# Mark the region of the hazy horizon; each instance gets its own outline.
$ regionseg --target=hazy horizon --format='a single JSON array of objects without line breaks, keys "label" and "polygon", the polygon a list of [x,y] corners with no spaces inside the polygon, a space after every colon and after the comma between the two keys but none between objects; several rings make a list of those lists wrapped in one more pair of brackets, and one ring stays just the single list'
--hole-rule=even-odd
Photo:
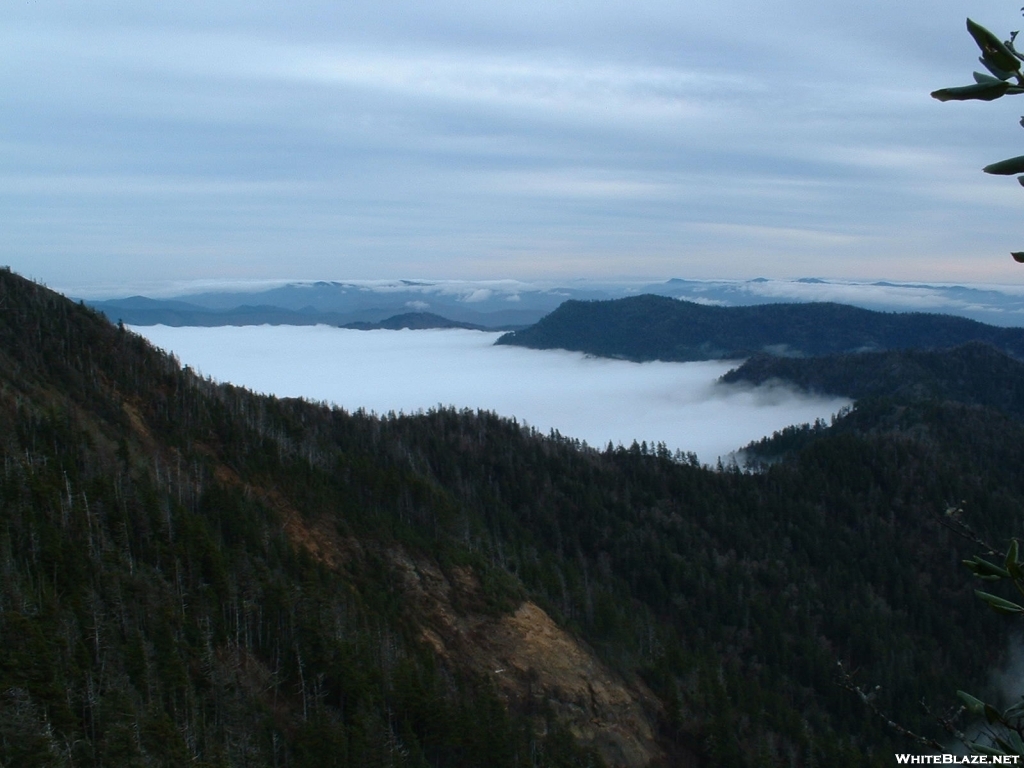
[{"label": "hazy horizon", "polygon": [[1017,222],[1024,198],[1017,183],[982,174],[981,167],[1014,154],[1020,139],[1017,107],[1010,98],[990,104],[938,103],[930,91],[971,82],[979,53],[963,25],[966,14],[1003,36],[1021,24],[1018,9],[974,0],[860,4],[688,2],[476,4],[299,0],[288,4],[184,1],[171,6],[96,0],[87,4],[20,3],[9,6],[1,34],[7,64],[0,73],[5,118],[0,125],[0,218],[5,224],[0,259],[28,277],[64,287],[153,281],[424,277],[429,278],[564,280],[579,275],[595,280],[645,276],[860,279],[1024,282],[1024,271],[1008,255],[1024,246]]},{"label": "hazy horizon", "polygon": [[[579,278],[561,281],[404,279],[291,281],[285,280],[235,281],[181,281],[150,285],[153,290],[116,289],[111,286],[88,295],[62,291],[76,300],[82,299],[108,314],[111,320],[143,325],[157,323],[195,325],[221,324],[212,317],[200,321],[181,314],[175,321],[151,312],[146,319],[130,310],[151,310],[157,305],[132,301],[139,297],[165,302],[164,309],[190,309],[174,303],[182,301],[201,311],[220,311],[246,306],[251,317],[254,306],[276,307],[295,312],[331,312],[336,316],[319,321],[339,326],[354,321],[376,321],[407,312],[430,312],[454,320],[492,327],[532,324],[567,300],[605,300],[650,293],[722,307],[777,303],[835,302],[882,312],[923,312],[955,315],[998,326],[1024,327],[1024,286],[974,282],[899,282],[880,280],[831,280],[814,277],[794,279],[688,279],[678,276],[651,283],[638,278],[628,281],[598,281]],[[293,320],[265,318],[248,322],[304,322],[300,317]]]}]

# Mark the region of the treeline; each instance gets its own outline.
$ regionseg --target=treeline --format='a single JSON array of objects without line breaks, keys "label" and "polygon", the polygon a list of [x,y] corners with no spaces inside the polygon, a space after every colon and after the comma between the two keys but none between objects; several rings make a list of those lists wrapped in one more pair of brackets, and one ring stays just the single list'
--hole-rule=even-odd
[{"label": "treeline", "polygon": [[[454,656],[442,657],[425,638],[424,616],[388,556],[397,549],[451,574],[472,571],[480,593],[456,610],[501,618],[531,598],[626,678],[639,675],[659,698],[658,735],[666,760],[704,765],[887,765],[904,745],[834,681],[837,660],[879,689],[877,704],[914,728],[932,727],[919,702],[946,707],[957,687],[979,692],[1004,649],[1002,624],[976,600],[958,561],[971,552],[937,518],[951,502],[964,507],[985,534],[1019,535],[1024,426],[991,409],[935,399],[866,402],[828,429],[822,427],[763,472],[712,471],[642,446],[598,452],[558,435],[543,436],[492,414],[449,410],[383,419],[211,384],[90,311],[5,271],[0,274],[0,638],[0,762],[5,765],[598,765],[609,756],[561,714],[554,690],[516,701]],[[330,558],[300,544],[295,531],[338,545]]]},{"label": "treeline", "polygon": [[[443,668],[410,621],[382,552],[401,523],[400,501],[418,481],[386,457],[373,467],[374,422],[300,403],[266,399],[199,379],[131,333],[111,327],[100,317],[6,271],[0,277],[0,585],[0,760],[3,766],[291,765],[326,766],[579,766],[599,764],[548,712],[511,711],[491,684],[458,668]],[[278,498],[311,520],[331,514],[327,528],[365,533],[366,556],[341,570],[315,558],[283,530]],[[351,440],[366,443],[355,457],[317,442],[312,421],[349,423]],[[343,462],[346,482],[331,474]]]},{"label": "treeline", "polygon": [[530,327],[505,334],[496,343],[543,349],[557,348],[637,361],[688,361],[744,358],[760,353],[792,357],[831,355],[867,350],[940,349],[980,340],[1018,358],[1024,357],[1024,329],[996,327],[954,316],[922,313],[883,313],[835,303],[772,304],[734,307],[709,306],[653,295],[604,301],[568,301]]},{"label": "treeline", "polygon": [[1024,417],[1024,364],[981,342],[974,342],[955,348],[938,351],[910,350],[874,352],[807,358],[788,358],[758,355],[722,377],[724,383],[746,383],[758,385],[774,380],[784,381],[810,392],[843,396],[858,400],[879,397],[914,401],[925,400],[952,401],[998,409],[1017,418]]}]

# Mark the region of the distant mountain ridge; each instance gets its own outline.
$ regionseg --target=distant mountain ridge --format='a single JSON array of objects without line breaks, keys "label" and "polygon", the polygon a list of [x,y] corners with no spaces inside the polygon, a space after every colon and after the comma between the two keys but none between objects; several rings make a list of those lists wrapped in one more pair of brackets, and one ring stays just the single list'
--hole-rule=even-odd
[{"label": "distant mountain ridge", "polygon": [[741,358],[764,353],[782,357],[801,357],[894,349],[925,349],[946,348],[974,341],[982,341],[1017,358],[1024,357],[1024,329],[995,327],[955,316],[921,313],[883,313],[835,303],[779,304],[739,307],[714,307],[651,294],[608,301],[568,301],[531,327],[503,335],[496,343],[540,349],[558,348],[600,356],[640,361],[691,361]]},{"label": "distant mountain ridge", "polygon": [[485,331],[504,330],[504,328],[495,329],[476,324],[451,320],[443,316],[427,312],[414,312],[395,315],[376,323],[360,321],[347,324],[341,327],[349,329],[362,330],[394,330],[459,329]]},{"label": "distant mountain ridge", "polygon": [[1002,327],[1024,326],[1024,296],[1014,286],[966,285],[923,283],[902,283],[882,280],[866,282],[801,278],[793,280],[758,278],[742,281],[710,280],[688,280],[673,278],[662,284],[653,285],[639,292],[672,297],[715,306],[742,306],[777,303],[835,302],[883,312],[921,311],[955,315]]},{"label": "distant mountain ridge", "polygon": [[[326,311],[309,306],[301,309],[293,309],[267,304],[252,305],[243,304],[224,309],[212,309],[182,301],[171,300],[163,301],[138,296],[125,299],[92,302],[91,306],[101,312],[112,321],[134,326],[164,325],[174,327],[204,327],[266,325],[328,325],[350,328],[367,329],[392,327],[396,317],[403,319],[397,322],[418,323],[414,326],[393,326],[398,327],[432,328],[445,327],[496,331],[522,327],[534,321],[541,313],[495,313],[488,315],[470,313],[466,316],[477,318],[482,322],[450,319],[434,313],[418,312],[394,313],[393,308],[379,307],[350,312]],[[431,322],[426,316],[438,319]]]},{"label": "distant mountain ridge", "polygon": [[[554,432],[548,437],[496,414],[450,409],[382,418],[215,384],[86,308],[0,269],[0,650],[0,765],[294,766],[383,765],[514,768],[823,765],[876,768],[907,747],[834,681],[837,658],[873,686],[876,705],[921,733],[935,726],[919,702],[945,707],[956,689],[978,690],[1005,643],[1005,623],[975,598],[972,581],[955,566],[971,550],[935,520],[956,499],[988,540],[1017,529],[1024,500],[1024,422],[989,408],[956,402],[873,400],[806,436],[760,472],[716,471],[647,443],[600,452]],[[994,381],[1016,375],[1015,363],[982,349],[948,366],[951,381],[967,373]]]},{"label": "distant mountain ridge", "polygon": [[210,309],[182,301],[161,301],[135,295],[127,299],[96,302],[92,304],[93,308],[99,310],[113,322],[120,322],[136,326],[164,325],[175,327],[187,326],[204,327],[255,325],[340,325],[351,321],[351,316],[344,314],[318,311],[313,309],[295,310],[269,305],[240,305],[227,309]]},{"label": "distant mountain ridge", "polygon": [[607,298],[610,294],[595,290],[542,290],[510,281],[463,283],[400,280],[377,283],[352,283],[328,281],[289,284],[261,291],[226,290],[188,295],[170,299],[155,299],[139,296],[102,300],[88,300],[88,304],[115,322],[121,320],[129,325],[210,326],[264,324],[289,325],[377,323],[398,314],[428,312],[459,322],[499,329],[523,326],[535,322],[567,298]]},{"label": "distant mountain ridge", "polygon": [[[927,311],[955,315],[998,326],[1024,326],[1024,290],[1011,286],[962,285],[825,280],[821,278],[729,280],[697,280],[673,278],[663,282],[643,283],[572,280],[563,284],[512,280],[422,280],[300,281],[271,285],[228,283],[217,289],[176,293],[171,299],[136,296],[114,298],[84,297],[86,303],[105,313],[113,321],[121,320],[130,325],[215,326],[222,325],[378,322],[404,312],[431,312],[461,322],[468,322],[492,328],[532,324],[567,300],[609,300],[649,293],[714,306],[747,306],[786,302],[836,302],[878,311]],[[252,308],[267,308],[267,312],[254,312]]]}]

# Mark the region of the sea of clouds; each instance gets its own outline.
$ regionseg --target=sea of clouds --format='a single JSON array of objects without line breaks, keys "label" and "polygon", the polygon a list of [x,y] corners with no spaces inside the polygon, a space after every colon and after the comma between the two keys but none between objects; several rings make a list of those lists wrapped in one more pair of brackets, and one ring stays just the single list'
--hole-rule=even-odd
[{"label": "sea of clouds", "polygon": [[805,396],[784,387],[741,388],[716,383],[736,362],[639,363],[590,357],[579,353],[493,346],[499,334],[465,330],[358,331],[322,326],[169,327],[151,326],[133,329],[202,374],[268,394],[329,402],[351,411],[361,408],[380,414],[426,410],[440,405],[490,410],[520,420],[546,433],[553,429],[594,446],[663,442],[673,451],[695,452],[703,463],[727,460],[736,449],[786,426],[829,417],[845,405],[848,400]]}]

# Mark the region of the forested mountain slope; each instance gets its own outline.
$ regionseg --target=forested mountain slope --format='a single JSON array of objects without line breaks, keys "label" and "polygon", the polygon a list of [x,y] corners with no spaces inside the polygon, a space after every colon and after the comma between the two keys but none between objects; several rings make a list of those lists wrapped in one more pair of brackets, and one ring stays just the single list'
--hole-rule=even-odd
[{"label": "forested mountain slope", "polygon": [[441,410],[418,416],[382,419],[212,384],[85,308],[2,270],[0,290],[0,763],[7,765],[583,766],[588,765],[890,765],[892,752],[907,749],[833,679],[837,659],[880,688],[878,703],[913,727],[929,728],[920,700],[945,708],[958,687],[980,692],[1005,647],[1000,619],[980,606],[958,561],[970,553],[936,519],[949,502],[962,503],[984,534],[1020,534],[1024,426],[991,409],[937,400],[866,404],[760,475],[713,471],[677,460],[655,445],[596,452],[560,435],[542,436],[493,414]]},{"label": "forested mountain slope", "polygon": [[785,356],[812,356],[870,350],[943,348],[975,341],[983,341],[1017,357],[1024,357],[1024,329],[996,327],[954,316],[920,313],[883,313],[835,303],[780,304],[734,307],[709,306],[652,295],[604,301],[568,301],[531,327],[504,334],[497,343],[543,349],[558,348],[601,356],[636,360],[687,361],[742,358],[763,352]]},{"label": "forested mountain slope", "polygon": [[748,383],[758,385],[775,379],[788,382],[808,391],[845,396],[856,400],[881,396],[915,400],[924,399],[949,400],[998,409],[1019,418],[1024,418],[1024,362],[1012,358],[985,344],[975,342],[951,350],[933,351],[909,350],[826,356],[815,358],[783,358],[766,355],[755,356],[721,378],[724,383]]},{"label": "forested mountain slope", "polygon": [[397,330],[410,329],[414,330],[433,329],[449,329],[456,328],[474,330],[504,330],[504,328],[486,328],[480,325],[452,320],[431,312],[409,312],[394,315],[378,322],[359,322],[347,323],[341,327],[359,330]]}]

